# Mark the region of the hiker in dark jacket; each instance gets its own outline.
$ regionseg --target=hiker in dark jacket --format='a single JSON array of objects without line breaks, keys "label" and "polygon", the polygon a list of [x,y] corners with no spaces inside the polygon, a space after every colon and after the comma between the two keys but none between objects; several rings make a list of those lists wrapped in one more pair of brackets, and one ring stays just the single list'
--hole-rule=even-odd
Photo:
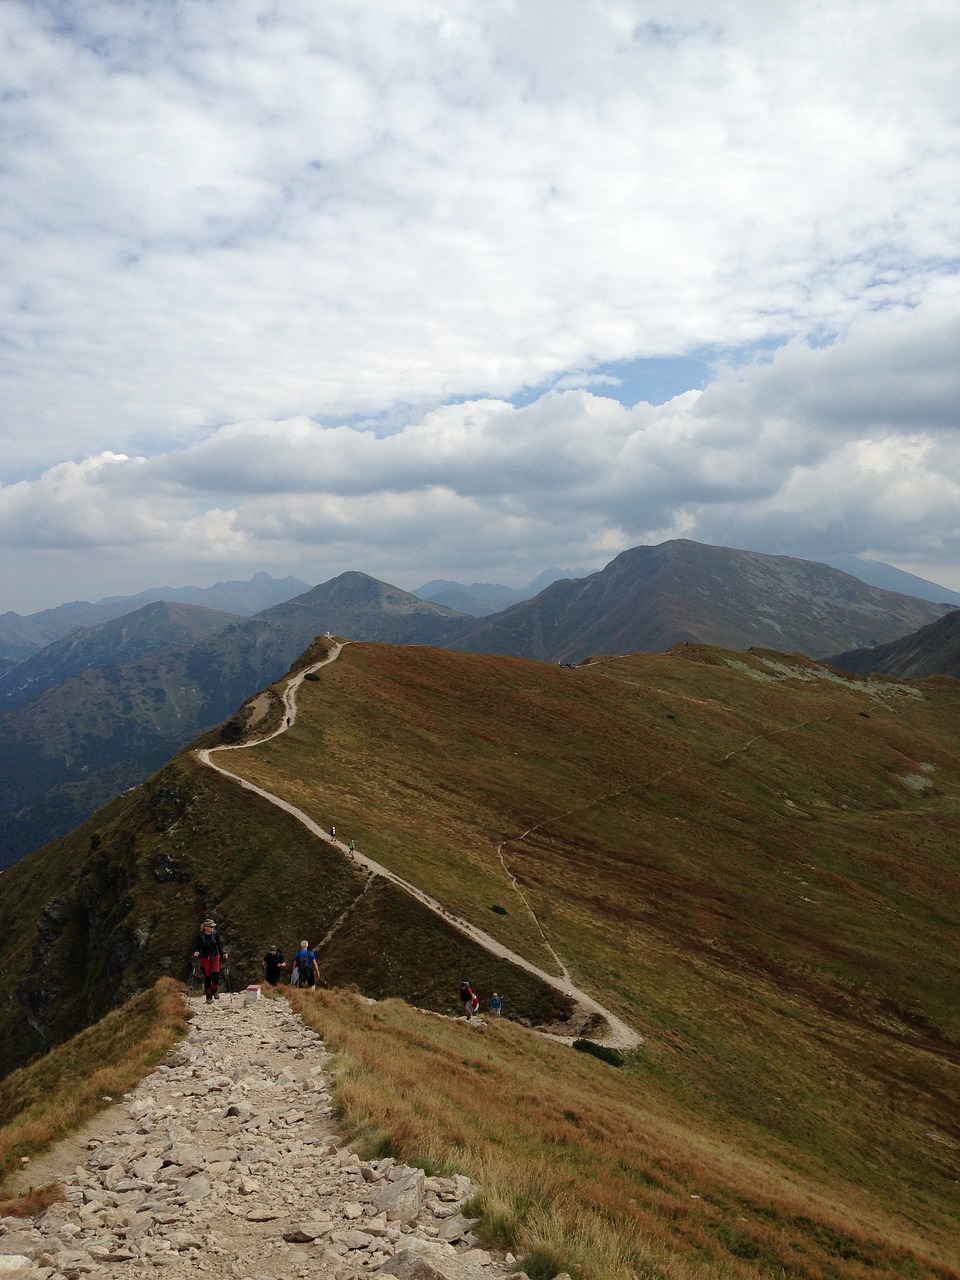
[{"label": "hiker in dark jacket", "polygon": [[263,961],[264,972],[266,983],[276,986],[281,980],[281,970],[285,967],[285,963],[282,952],[275,943],[264,956]]},{"label": "hiker in dark jacket", "polygon": [[219,998],[220,973],[221,963],[227,956],[219,937],[215,920],[208,919],[203,922],[195,944],[194,957],[198,959],[200,968],[204,976],[204,990],[207,1004]]},{"label": "hiker in dark jacket", "polygon": [[460,983],[458,990],[458,998],[460,1002],[462,1010],[467,1020],[471,1019],[477,1005],[475,1003],[477,999],[468,981],[465,980]]}]

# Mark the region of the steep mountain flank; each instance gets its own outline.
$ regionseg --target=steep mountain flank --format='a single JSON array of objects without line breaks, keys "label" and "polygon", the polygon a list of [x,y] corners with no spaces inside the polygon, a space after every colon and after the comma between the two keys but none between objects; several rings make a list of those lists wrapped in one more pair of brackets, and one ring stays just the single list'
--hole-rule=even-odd
[{"label": "steep mountain flank", "polygon": [[915,680],[933,676],[948,676],[960,680],[960,611],[953,611],[942,618],[898,640],[871,648],[861,648],[839,654],[827,659],[831,664],[843,670],[862,675],[875,674]]},{"label": "steep mountain flank", "polygon": [[[144,779],[184,743],[226,718],[251,693],[278,678],[317,634],[332,633],[356,640],[447,648],[569,662],[602,652],[663,651],[678,641],[704,641],[742,650],[757,645],[818,655],[903,634],[942,615],[945,607],[883,591],[823,565],[679,541],[628,550],[591,578],[555,582],[535,598],[478,621],[361,573],[349,572],[186,647],[77,674],[0,718],[0,818],[5,824],[0,866],[66,831],[115,793]],[[0,686],[27,697],[26,668],[0,677]]]},{"label": "steep mountain flank", "polygon": [[214,914],[229,945],[235,982],[242,985],[261,978],[260,957],[274,940],[290,954],[303,936],[314,945],[324,976],[381,998],[398,996],[430,1008],[447,1009],[466,964],[478,980],[515,992],[515,1013],[539,1023],[567,1017],[571,1002],[526,973],[488,955],[422,906],[383,880],[370,880],[327,844],[312,837],[295,819],[227,781],[185,753],[147,783],[119,797],[74,832],[21,860],[0,878],[0,1072],[7,1071],[76,1033],[163,974],[185,979],[199,920]]},{"label": "steep mountain flank", "polygon": [[708,546],[679,539],[653,547],[638,547],[622,553],[601,571],[585,579],[557,582],[535,597],[462,630],[446,642],[449,647],[472,653],[499,653],[557,661],[578,661],[597,653],[663,652],[680,641],[716,644],[734,650],[760,646],[821,657],[840,648],[891,639],[944,614],[946,607],[872,587],[842,572],[808,561]]},{"label": "steep mountain flank", "polygon": [[19,664],[14,670],[0,677],[0,715],[37,697],[75,675],[90,669],[130,662],[180,646],[191,645],[222,630],[232,622],[240,621],[237,616],[194,605],[173,604],[158,601],[112,621],[88,628],[77,628]]}]

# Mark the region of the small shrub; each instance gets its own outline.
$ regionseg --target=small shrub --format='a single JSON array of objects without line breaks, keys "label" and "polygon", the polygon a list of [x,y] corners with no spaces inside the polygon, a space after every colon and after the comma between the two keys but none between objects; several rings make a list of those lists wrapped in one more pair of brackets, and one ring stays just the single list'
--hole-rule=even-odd
[{"label": "small shrub", "polygon": [[503,906],[499,904],[489,906],[491,911],[500,915],[507,915],[508,913],[507,909]]},{"label": "small shrub", "polygon": [[245,729],[243,721],[237,716],[235,716],[223,724],[220,731],[219,738],[221,742],[232,744],[243,740]]},{"label": "small shrub", "polygon": [[585,1038],[580,1037],[573,1042],[573,1048],[577,1051],[590,1054],[618,1068],[624,1066],[624,1057],[619,1051]]},{"label": "small shrub", "polygon": [[522,1259],[521,1268],[531,1280],[551,1280],[560,1273],[569,1270],[565,1260],[561,1258],[554,1250],[542,1247],[537,1247],[530,1252]]}]

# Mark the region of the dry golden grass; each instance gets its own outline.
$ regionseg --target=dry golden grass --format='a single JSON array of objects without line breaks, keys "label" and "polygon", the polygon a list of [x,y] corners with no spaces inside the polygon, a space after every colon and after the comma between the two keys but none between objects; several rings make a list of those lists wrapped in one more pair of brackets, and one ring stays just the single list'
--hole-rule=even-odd
[{"label": "dry golden grass", "polygon": [[58,1182],[52,1182],[36,1188],[30,1187],[27,1192],[9,1199],[0,1199],[0,1216],[27,1217],[39,1215],[52,1204],[64,1200],[64,1187]]},{"label": "dry golden grass", "polygon": [[[0,1182],[21,1165],[21,1158],[35,1156],[78,1129],[113,1099],[122,1096],[153,1070],[186,1033],[188,1016],[181,985],[165,977],[150,989],[29,1066],[12,1072],[0,1082]],[[33,1194],[45,1194],[41,1188]]]},{"label": "dry golden grass", "polygon": [[690,1280],[767,1275],[854,1280],[915,1276],[955,1277],[942,1252],[853,1186],[790,1176],[774,1162],[747,1158],[706,1120],[692,1130],[687,1117],[662,1097],[646,1097],[636,1062],[621,1071],[515,1026],[500,1022],[483,1028],[426,1014],[392,1000],[373,1005],[359,998],[321,990],[313,994],[288,993],[295,1007],[337,1053],[337,1107],[346,1130],[366,1156],[392,1154],[435,1171],[464,1171],[479,1184],[480,1236],[486,1243],[522,1254],[531,1276],[567,1269],[584,1280],[623,1280],[640,1275]]}]

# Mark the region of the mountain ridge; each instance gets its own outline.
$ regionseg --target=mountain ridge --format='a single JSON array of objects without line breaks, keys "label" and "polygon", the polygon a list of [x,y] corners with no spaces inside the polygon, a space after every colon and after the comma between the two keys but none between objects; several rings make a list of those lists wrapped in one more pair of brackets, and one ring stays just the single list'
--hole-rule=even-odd
[{"label": "mountain ridge", "polygon": [[[0,715],[0,812],[6,831],[0,866],[65,832],[113,794],[144,779],[183,744],[223,720],[251,693],[278,678],[317,635],[329,632],[357,640],[419,645],[569,662],[605,652],[662,651],[677,642],[708,642],[731,648],[770,647],[823,656],[868,638],[900,636],[942,615],[947,607],[888,593],[822,565],[678,540],[625,552],[589,578],[556,581],[535,597],[484,619],[471,618],[357,571],[348,571],[293,598],[234,623],[188,647],[71,675],[62,683]],[[16,666],[0,677],[0,689],[24,686]]]},{"label": "mountain ridge", "polygon": [[466,652],[496,652],[551,661],[580,661],[594,653],[662,652],[679,642],[709,643],[735,649],[762,646],[824,658],[837,648],[829,638],[849,634],[893,639],[938,617],[948,608],[875,588],[824,564],[707,546],[683,539],[622,552],[604,569],[584,579],[555,582],[531,601],[519,603],[456,634],[449,644]]},{"label": "mountain ridge", "polygon": [[129,662],[184,645],[196,643],[240,620],[239,616],[195,605],[156,601],[115,619],[89,627],[77,627],[20,663],[9,672],[0,676],[0,714],[34,699],[53,687],[86,670]]},{"label": "mountain ridge", "polygon": [[244,616],[250,616],[310,587],[296,578],[275,579],[265,572],[259,572],[248,581],[219,582],[208,588],[151,588],[130,596],[117,595],[105,597],[97,602],[74,601],[28,615],[21,615],[11,611],[0,614],[0,658],[19,662],[62,637],[75,628],[97,626],[136,611],[147,604],[163,601],[172,604],[189,604]]},{"label": "mountain ridge", "polygon": [[[189,750],[71,833],[0,875],[0,1039],[6,1062],[28,1058],[162,973],[182,974],[198,919],[215,916],[228,942],[236,981],[255,980],[268,942],[317,938],[325,991],[303,997],[346,1044],[365,1064],[346,1092],[383,1135],[421,1134],[423,1117],[411,1081],[468,1094],[438,1151],[472,1152],[495,1093],[530,1152],[530,1176],[553,1195],[561,1168],[580,1228],[596,1216],[667,1233],[673,1251],[716,1260],[709,1275],[765,1276],[780,1264],[802,1279],[872,1275],[947,1279],[957,1219],[951,1083],[960,1057],[960,969],[950,943],[957,920],[960,747],[957,686],[857,680],[800,656],[692,645],[567,668],[543,662],[415,646],[350,643],[336,662],[300,685],[296,720],[286,728],[280,681],[195,747],[281,734],[230,757],[232,768],[290,803],[521,954],[549,960],[548,944],[579,982],[640,1029],[647,1043],[618,1072],[601,1062],[566,1067],[554,1043],[541,1055],[524,1040],[490,1031],[478,1062],[460,1027],[410,1007],[449,1013],[460,977],[506,993],[506,1012],[539,1021],[551,1013],[545,995],[480,954],[391,885],[364,877],[289,815],[204,768]],[[889,1228],[920,1255],[876,1251]],[[371,1069],[374,1093],[391,1099],[384,1116],[359,1085]],[[332,643],[322,638],[294,666],[307,667]],[[853,1238],[845,1215],[874,1232]]]}]

